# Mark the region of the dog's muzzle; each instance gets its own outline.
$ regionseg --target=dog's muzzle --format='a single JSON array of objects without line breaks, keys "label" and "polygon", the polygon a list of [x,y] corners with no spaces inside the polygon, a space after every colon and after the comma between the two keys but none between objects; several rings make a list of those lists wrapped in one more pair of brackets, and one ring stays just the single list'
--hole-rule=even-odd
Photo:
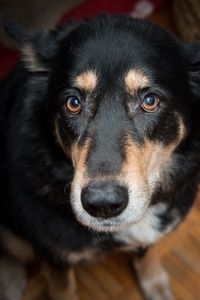
[{"label": "dog's muzzle", "polygon": [[90,215],[94,217],[107,219],[108,218],[119,216],[122,212],[127,206],[128,202],[128,191],[126,187],[122,186],[115,182],[94,182],[96,183],[91,183],[81,191],[81,200],[83,207]]}]

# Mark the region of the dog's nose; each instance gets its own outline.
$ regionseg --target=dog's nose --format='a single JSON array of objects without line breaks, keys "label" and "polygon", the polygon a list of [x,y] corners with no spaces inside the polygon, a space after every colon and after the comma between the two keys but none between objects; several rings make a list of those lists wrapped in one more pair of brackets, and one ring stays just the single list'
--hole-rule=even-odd
[{"label": "dog's nose", "polygon": [[84,208],[92,217],[106,218],[104,219],[118,216],[126,207],[128,203],[128,190],[124,187],[115,182],[99,182],[97,183],[93,183],[89,185],[82,190],[81,197],[82,204]]}]

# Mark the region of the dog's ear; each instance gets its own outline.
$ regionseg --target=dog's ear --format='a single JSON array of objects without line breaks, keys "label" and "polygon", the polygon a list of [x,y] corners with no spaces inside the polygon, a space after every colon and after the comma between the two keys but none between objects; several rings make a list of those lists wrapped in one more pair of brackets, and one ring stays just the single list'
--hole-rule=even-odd
[{"label": "dog's ear", "polygon": [[194,95],[200,98],[200,43],[195,43],[197,44],[193,44],[185,45],[185,49],[187,58],[189,63],[188,69],[189,73],[189,83],[192,91]]},{"label": "dog's ear", "polygon": [[6,20],[4,23],[4,28],[8,35],[16,41],[19,45],[21,49],[24,62],[29,71],[36,72],[47,72],[50,70],[51,60],[55,57],[60,43],[72,30],[78,26],[78,23],[72,22],[65,25],[57,30],[42,30],[35,34],[26,32],[23,27],[19,25],[19,24],[12,20]]}]

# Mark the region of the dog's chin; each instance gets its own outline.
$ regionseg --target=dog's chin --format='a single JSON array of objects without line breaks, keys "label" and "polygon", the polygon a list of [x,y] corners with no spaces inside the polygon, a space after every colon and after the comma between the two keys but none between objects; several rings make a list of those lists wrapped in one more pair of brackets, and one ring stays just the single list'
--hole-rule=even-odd
[{"label": "dog's chin", "polygon": [[76,215],[75,213],[77,221],[82,225],[93,231],[98,232],[105,232],[115,233],[125,231],[130,227],[135,224],[136,224],[142,219],[144,215],[143,214],[137,217],[137,219],[131,219],[127,221],[123,220],[120,220],[120,217],[109,219],[103,220],[105,219],[90,217],[83,217],[83,215]]}]

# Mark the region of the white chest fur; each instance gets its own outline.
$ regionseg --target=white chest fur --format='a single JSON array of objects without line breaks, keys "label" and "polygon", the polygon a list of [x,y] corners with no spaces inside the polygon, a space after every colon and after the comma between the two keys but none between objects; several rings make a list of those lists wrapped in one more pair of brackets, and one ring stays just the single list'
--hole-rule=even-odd
[{"label": "white chest fur", "polygon": [[130,226],[129,228],[122,232],[114,234],[114,238],[125,243],[132,248],[139,247],[144,247],[153,244],[161,238],[167,233],[169,232],[179,223],[180,219],[177,211],[171,211],[174,217],[172,222],[166,227],[164,231],[159,231],[161,223],[160,215],[167,213],[167,204],[159,203],[149,208],[143,218],[137,223]]}]

